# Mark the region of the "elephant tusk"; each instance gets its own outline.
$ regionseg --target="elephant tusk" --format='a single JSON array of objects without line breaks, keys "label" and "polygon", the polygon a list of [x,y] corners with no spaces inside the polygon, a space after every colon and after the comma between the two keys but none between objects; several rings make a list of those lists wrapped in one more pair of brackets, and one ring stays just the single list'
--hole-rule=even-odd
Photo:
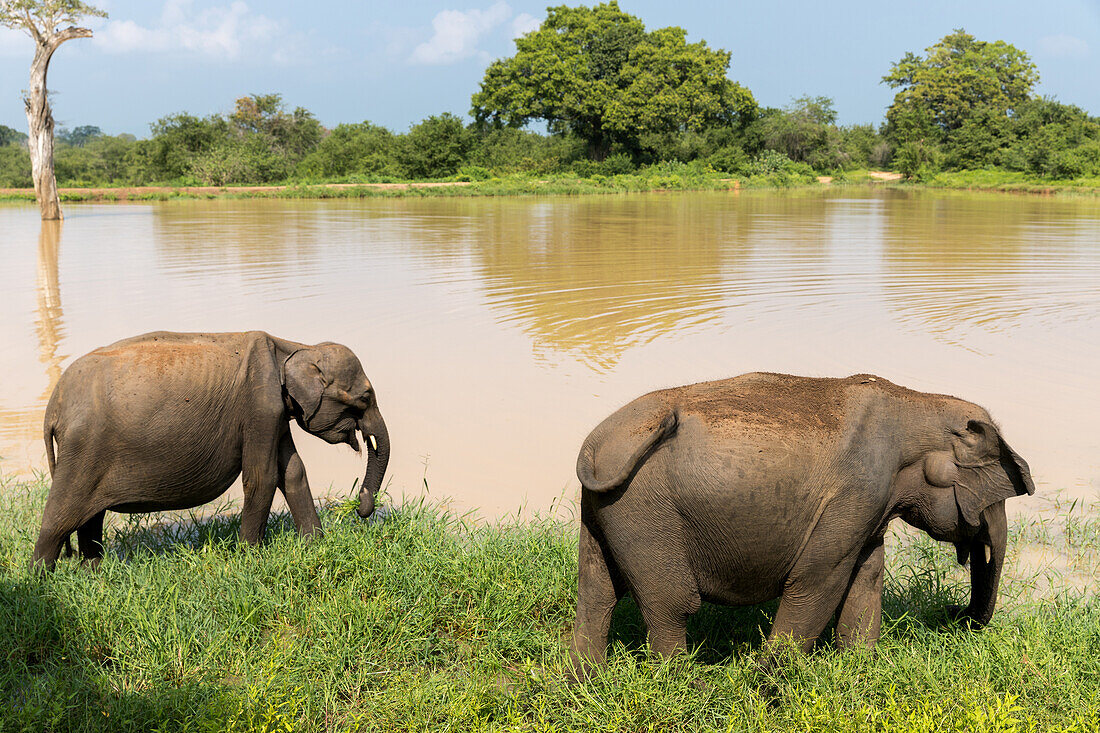
[{"label": "elephant tusk", "polygon": [[991,561],[992,557],[992,551],[990,545],[984,545],[985,561],[988,565]]},{"label": "elephant tusk", "polygon": [[376,438],[373,434],[369,436],[369,439],[373,450],[377,451],[377,442]]}]

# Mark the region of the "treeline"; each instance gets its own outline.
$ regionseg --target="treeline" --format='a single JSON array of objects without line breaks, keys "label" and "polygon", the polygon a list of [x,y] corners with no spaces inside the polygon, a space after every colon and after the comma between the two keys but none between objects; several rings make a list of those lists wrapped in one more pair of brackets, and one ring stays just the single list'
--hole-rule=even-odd
[{"label": "treeline", "polygon": [[1032,95],[1040,74],[1026,53],[1002,41],[984,42],[959,29],[925,50],[924,56],[908,53],[893,65],[883,82],[899,90],[887,112],[883,135],[894,149],[893,166],[908,176],[918,179],[942,170],[1006,169],[1044,178],[1065,179],[1100,175],[1100,120],[1075,106]]},{"label": "treeline", "polygon": [[[508,176],[615,176],[662,164],[689,164],[696,173],[747,178],[762,176],[774,182],[803,182],[815,175],[840,175],[855,169],[892,169],[919,180],[943,170],[1000,169],[1049,180],[1100,176],[1100,120],[1077,107],[1031,94],[1039,74],[1025,53],[1003,42],[985,43],[958,29],[920,55],[907,53],[882,80],[898,91],[882,125],[839,126],[831,98],[802,96],[783,109],[758,107],[750,91],[727,78],[729,53],[686,42],[681,28],[650,31],[612,2],[590,8],[551,8],[543,27],[517,40],[517,56],[492,63],[472,100],[474,121],[468,124],[450,112],[432,116],[399,133],[369,122],[342,124],[326,130],[308,109],[288,110],[277,93],[239,97],[230,113],[199,117],[183,112],[153,122],[149,139],[104,135],[97,127],[83,126],[57,132],[56,173],[60,185],[212,185],[444,179],[475,180]],[[30,187],[30,163],[23,134],[0,124],[0,187]],[[534,72],[548,57],[562,67],[533,86]],[[532,121],[545,123],[546,134],[527,129]],[[560,98],[585,101],[570,109]],[[603,89],[601,98],[584,90]]]},{"label": "treeline", "polygon": [[[287,111],[278,94],[240,97],[232,114],[198,117],[184,112],[153,122],[149,139],[138,140],[131,135],[108,136],[92,125],[58,132],[55,162],[57,179],[62,186],[189,184],[220,185],[298,181],[382,181],[457,177],[472,180],[515,174],[592,176],[625,173],[663,161],[698,162],[722,174],[744,175],[827,172],[888,164],[890,146],[871,125],[838,127],[829,98],[804,98],[785,109],[765,109],[739,124],[702,130],[645,134],[631,150],[615,144],[603,160],[590,160],[585,139],[569,133],[542,134],[523,129],[467,124],[450,112],[430,117],[401,134],[369,122],[342,124],[326,131],[311,112],[302,108]],[[30,158],[18,135],[11,135],[0,151],[0,187],[30,187]]]}]

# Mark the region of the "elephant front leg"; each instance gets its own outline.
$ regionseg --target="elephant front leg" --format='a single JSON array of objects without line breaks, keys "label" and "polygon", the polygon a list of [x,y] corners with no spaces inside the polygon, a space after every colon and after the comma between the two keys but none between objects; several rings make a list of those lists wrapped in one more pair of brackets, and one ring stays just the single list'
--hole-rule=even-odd
[{"label": "elephant front leg", "polygon": [[861,647],[870,649],[874,647],[880,634],[882,597],[884,570],[884,548],[882,538],[878,539],[864,547],[861,553],[842,603],[837,628],[837,648],[842,649]]},{"label": "elephant front leg", "polygon": [[243,469],[242,476],[244,499],[241,516],[240,539],[243,543],[258,544],[264,535],[279,476],[277,441],[271,440],[269,444],[246,443],[242,458]]},{"label": "elephant front leg", "polygon": [[321,533],[321,523],[310,490],[304,466],[294,444],[291,434],[288,429],[281,437],[279,449],[279,486],[283,493],[300,536],[308,538]]},{"label": "elephant front leg", "polygon": [[812,568],[804,570],[787,582],[760,665],[761,671],[768,671],[778,665],[785,646],[792,645],[803,653],[810,653],[817,639],[833,616],[843,597],[852,573],[855,558],[854,553],[852,557],[829,569]]}]

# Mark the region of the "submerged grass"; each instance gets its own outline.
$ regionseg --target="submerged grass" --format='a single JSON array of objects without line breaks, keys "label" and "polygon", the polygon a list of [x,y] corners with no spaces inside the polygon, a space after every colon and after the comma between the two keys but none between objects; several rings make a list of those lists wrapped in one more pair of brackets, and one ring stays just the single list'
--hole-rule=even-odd
[{"label": "submerged grass", "polygon": [[[262,547],[237,546],[237,515],[118,521],[107,533],[107,556],[98,573],[65,559],[51,575],[31,574],[26,567],[47,489],[44,480],[0,484],[6,510],[0,517],[0,731],[686,730],[991,731],[1088,731],[1100,727],[1100,608],[1094,595],[1064,592],[1037,602],[1006,580],[1006,607],[982,633],[961,632],[945,620],[945,607],[967,596],[949,549],[923,539],[895,541],[888,560],[883,636],[875,653],[837,652],[829,642],[765,680],[753,668],[776,604],[738,610],[706,605],[689,627],[693,653],[667,662],[647,654],[639,612],[628,599],[615,612],[610,664],[586,684],[566,685],[563,676],[576,584],[576,528],[551,518],[489,525],[421,503],[402,506],[382,525],[358,521],[352,501],[329,505],[321,514],[326,536],[310,544],[299,541],[287,516],[274,516]],[[1035,528],[1015,528],[1012,543],[1032,542]],[[1095,519],[1092,525],[1074,536],[1095,543]]]}]

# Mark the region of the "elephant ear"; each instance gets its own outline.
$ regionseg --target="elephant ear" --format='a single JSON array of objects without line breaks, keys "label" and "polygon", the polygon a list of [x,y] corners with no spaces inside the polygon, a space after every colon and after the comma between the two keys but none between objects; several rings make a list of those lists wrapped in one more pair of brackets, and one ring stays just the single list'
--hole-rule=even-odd
[{"label": "elephant ear", "polygon": [[321,355],[314,349],[302,349],[291,355],[284,366],[284,384],[289,395],[302,411],[302,419],[305,425],[314,416],[319,408],[326,385],[323,372],[319,363]]},{"label": "elephant ear", "polygon": [[958,474],[954,484],[956,502],[963,520],[971,527],[980,527],[980,514],[988,507],[1013,496],[1025,494],[1034,494],[1035,489],[1028,465],[1004,440],[995,426],[988,422],[979,420],[969,420],[965,430],[955,433],[954,450]]}]

